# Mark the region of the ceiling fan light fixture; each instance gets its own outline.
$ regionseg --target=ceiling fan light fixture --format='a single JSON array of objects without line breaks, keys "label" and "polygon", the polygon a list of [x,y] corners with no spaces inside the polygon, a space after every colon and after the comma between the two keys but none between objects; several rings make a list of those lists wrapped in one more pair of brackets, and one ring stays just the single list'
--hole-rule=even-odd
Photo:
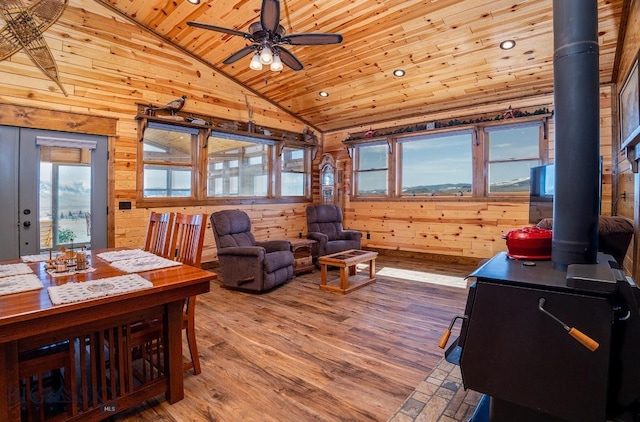
[{"label": "ceiling fan light fixture", "polygon": [[271,62],[270,69],[273,71],[282,71],[283,69],[283,64],[278,54],[274,54],[273,57],[272,64]]},{"label": "ceiling fan light fixture", "polygon": [[253,57],[249,65],[250,69],[255,70],[262,70],[263,65],[262,64],[260,58],[260,53],[256,52]]},{"label": "ceiling fan light fixture", "polygon": [[272,63],[273,59],[273,55],[272,50],[268,47],[270,46],[264,46],[260,54],[260,62],[263,64],[267,65]]},{"label": "ceiling fan light fixture", "polygon": [[[258,64],[253,59],[250,68],[257,70],[263,68],[257,64],[270,65],[274,62],[274,56],[280,56],[278,61],[270,68],[275,71],[281,70],[286,66],[295,71],[303,70],[303,65],[294,54],[281,45],[306,46],[340,44],[343,40],[342,35],[335,33],[299,33],[285,36],[286,31],[280,20],[280,0],[262,0],[259,20],[250,24],[247,32],[206,23],[193,21],[186,21],[188,26],[210,30],[242,38],[251,43],[241,48],[222,61],[226,65],[230,65],[245,57],[257,52]],[[189,0],[187,1],[200,3],[202,0]],[[207,0],[208,4],[212,0]]]}]

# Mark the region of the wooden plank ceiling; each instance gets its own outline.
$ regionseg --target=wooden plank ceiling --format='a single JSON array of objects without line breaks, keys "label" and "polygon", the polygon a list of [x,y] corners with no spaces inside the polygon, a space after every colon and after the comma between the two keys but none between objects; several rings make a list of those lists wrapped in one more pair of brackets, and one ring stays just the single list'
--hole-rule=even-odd
[{"label": "wooden plank ceiling", "polygon": [[[280,72],[272,72],[267,65],[261,71],[249,70],[250,54],[228,66],[222,63],[227,57],[250,43],[242,37],[189,26],[186,21],[195,21],[247,32],[250,24],[259,20],[261,0],[202,0],[198,6],[183,0],[95,0],[110,7],[173,43],[201,58],[215,68],[323,132],[362,126],[449,109],[553,92],[553,68],[552,0],[280,0],[281,24],[289,34],[315,32],[340,33],[344,39],[341,44],[317,46],[286,46],[305,67],[297,72],[286,67]],[[602,83],[611,82],[623,0],[598,0],[599,8],[600,79]],[[508,51],[500,50],[499,43],[507,39],[516,40],[516,47]],[[404,69],[407,75],[399,79],[392,74],[395,69]],[[320,91],[329,92],[326,98],[318,96]]]}]

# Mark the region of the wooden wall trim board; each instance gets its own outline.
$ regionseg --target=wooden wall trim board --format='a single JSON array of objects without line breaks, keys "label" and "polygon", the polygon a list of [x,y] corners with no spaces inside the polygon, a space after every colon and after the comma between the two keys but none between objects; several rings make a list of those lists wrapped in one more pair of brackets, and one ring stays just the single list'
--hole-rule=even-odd
[{"label": "wooden wall trim board", "polygon": [[80,133],[107,136],[117,136],[117,123],[118,119],[96,115],[85,114],[66,111],[51,110],[40,108],[0,103],[0,125],[13,126]]},{"label": "wooden wall trim board", "polygon": [[[624,0],[622,8],[620,24],[618,32],[618,38],[616,44],[619,46],[624,46],[626,38],[627,28],[629,24],[629,20],[632,3],[637,0]],[[620,64],[624,48],[617,48],[616,53],[614,59],[612,74],[612,81],[616,81],[620,79]]]},{"label": "wooden wall trim board", "polygon": [[406,250],[392,249],[380,249],[373,247],[367,247],[368,250],[377,252],[379,255],[387,257],[397,257],[405,259],[418,259],[427,260],[431,262],[437,262],[447,264],[465,265],[478,266],[483,260],[483,258],[458,256],[450,255],[434,254],[422,252],[415,252]]}]

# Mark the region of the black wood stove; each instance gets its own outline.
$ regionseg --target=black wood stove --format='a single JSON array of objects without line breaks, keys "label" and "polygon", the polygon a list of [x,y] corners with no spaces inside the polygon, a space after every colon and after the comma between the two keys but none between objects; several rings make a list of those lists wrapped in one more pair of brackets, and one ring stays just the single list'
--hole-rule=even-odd
[{"label": "black wood stove", "polygon": [[494,422],[553,421],[604,422],[608,415],[621,413],[634,404],[640,393],[640,335],[640,315],[636,301],[639,292],[632,280],[624,276],[610,256],[601,254],[597,265],[570,265],[566,271],[555,270],[551,261],[516,261],[501,252],[470,275],[477,279],[470,289],[460,336],[447,351],[447,358],[460,364],[464,386],[491,396],[490,420]]}]

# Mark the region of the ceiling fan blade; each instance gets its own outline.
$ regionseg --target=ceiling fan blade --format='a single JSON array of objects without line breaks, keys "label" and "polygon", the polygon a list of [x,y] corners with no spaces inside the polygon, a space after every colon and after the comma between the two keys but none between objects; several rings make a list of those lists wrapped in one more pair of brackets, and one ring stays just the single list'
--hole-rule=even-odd
[{"label": "ceiling fan blade", "polygon": [[197,22],[193,21],[187,21],[187,25],[204,29],[211,30],[232,35],[240,36],[253,41],[253,37],[251,34],[244,32],[228,28],[220,27],[215,25],[204,23]]},{"label": "ceiling fan blade", "polygon": [[272,33],[275,33],[279,26],[280,18],[280,7],[279,0],[263,0],[261,9],[260,22],[263,29]]},{"label": "ceiling fan blade", "polygon": [[244,57],[248,55],[253,51],[259,48],[257,45],[251,45],[243,48],[234,53],[222,62],[224,63],[222,64],[231,64]]},{"label": "ceiling fan blade", "polygon": [[295,71],[302,70],[304,66],[302,64],[292,53],[279,46],[275,48],[282,62],[283,63]]},{"label": "ceiling fan blade", "polygon": [[343,39],[340,34],[330,33],[303,33],[299,34],[294,34],[286,36],[281,39],[281,43],[292,45],[320,45],[337,44],[341,43]]}]

